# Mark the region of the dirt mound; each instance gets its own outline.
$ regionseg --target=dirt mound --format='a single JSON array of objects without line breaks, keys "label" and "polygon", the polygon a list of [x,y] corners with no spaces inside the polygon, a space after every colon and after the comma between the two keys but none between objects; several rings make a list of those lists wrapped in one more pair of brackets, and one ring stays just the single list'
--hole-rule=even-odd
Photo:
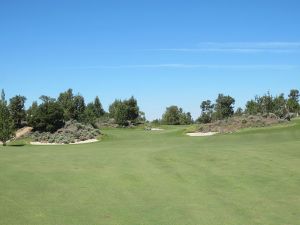
[{"label": "dirt mound", "polygon": [[198,132],[199,131],[205,133],[210,132],[227,133],[234,132],[241,129],[245,128],[258,127],[263,127],[284,122],[286,121],[282,120],[281,120],[276,117],[272,115],[266,117],[260,116],[255,116],[250,115],[250,116],[233,117],[223,120],[219,120],[212,123],[204,124],[200,125]]},{"label": "dirt mound", "polygon": [[17,139],[27,135],[31,132],[33,128],[31,127],[24,127],[16,131],[16,134],[15,138]]}]

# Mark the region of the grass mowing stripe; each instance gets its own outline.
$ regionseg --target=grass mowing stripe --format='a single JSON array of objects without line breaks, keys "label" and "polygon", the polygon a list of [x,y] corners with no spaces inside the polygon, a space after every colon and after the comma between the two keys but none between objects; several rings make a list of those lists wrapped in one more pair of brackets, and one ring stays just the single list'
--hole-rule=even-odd
[{"label": "grass mowing stripe", "polygon": [[244,130],[236,133],[206,137],[188,137],[184,135],[185,126],[165,126],[163,131],[145,131],[141,129],[104,129],[105,137],[101,142],[82,145],[42,146],[0,147],[0,224],[43,224],[47,225],[62,224],[80,225],[85,224],[225,224],[279,224],[299,224],[300,198],[300,120],[294,120],[291,124],[265,128]]}]

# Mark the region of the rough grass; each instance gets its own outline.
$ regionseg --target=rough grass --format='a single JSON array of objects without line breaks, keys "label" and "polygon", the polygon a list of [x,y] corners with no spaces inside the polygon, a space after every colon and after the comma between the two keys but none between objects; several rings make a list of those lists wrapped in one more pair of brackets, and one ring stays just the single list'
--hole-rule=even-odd
[{"label": "rough grass", "polygon": [[296,120],[290,125],[244,130],[239,133],[196,138],[183,135],[185,127],[181,126],[176,127],[168,126],[165,131],[151,132],[140,129],[107,129],[103,131],[105,137],[101,142],[83,145],[49,146],[0,147],[0,224],[6,225],[23,224],[36,224],[51,225],[64,224],[76,225],[91,224],[198,224],[229,225],[240,224],[247,225],[264,224],[297,225],[300,220],[300,121]]}]

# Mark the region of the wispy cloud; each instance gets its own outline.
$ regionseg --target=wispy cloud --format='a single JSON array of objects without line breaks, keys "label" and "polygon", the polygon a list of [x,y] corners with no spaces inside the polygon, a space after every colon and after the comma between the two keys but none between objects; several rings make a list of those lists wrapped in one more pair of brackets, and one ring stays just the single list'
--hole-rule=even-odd
[{"label": "wispy cloud", "polygon": [[298,67],[294,65],[281,64],[281,65],[264,64],[250,65],[235,65],[229,64],[231,65],[217,64],[148,64],[144,65],[127,65],[122,67],[133,68],[195,68],[214,69],[292,69]]},{"label": "wispy cloud", "polygon": [[201,42],[194,48],[169,48],[149,49],[147,50],[154,51],[166,51],[187,52],[213,52],[236,53],[285,53],[300,52],[300,42]]},{"label": "wispy cloud", "polygon": [[282,64],[275,64],[277,65],[269,64],[239,64],[235,65],[231,64],[226,65],[222,64],[185,64],[171,63],[169,64],[144,64],[122,65],[113,65],[109,66],[105,65],[92,66],[74,67],[66,67],[66,69],[123,69],[148,68],[177,69],[175,68],[182,69],[191,69],[195,68],[210,69],[275,69],[286,70],[300,68],[300,66],[298,65]]},{"label": "wispy cloud", "polygon": [[282,48],[300,48],[300,42],[202,42],[198,44],[199,47],[204,46],[210,46],[224,48],[277,48],[275,49]]}]

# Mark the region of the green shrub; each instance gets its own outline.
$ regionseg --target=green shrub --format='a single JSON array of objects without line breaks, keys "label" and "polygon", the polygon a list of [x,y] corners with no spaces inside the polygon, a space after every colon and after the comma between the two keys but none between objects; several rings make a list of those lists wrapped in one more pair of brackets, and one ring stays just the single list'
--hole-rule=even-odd
[{"label": "green shrub", "polygon": [[58,131],[54,133],[45,132],[39,133],[41,132],[34,132],[30,134],[30,137],[35,141],[41,142],[58,143],[62,143],[66,144],[73,143],[77,140],[84,141],[84,140],[93,139],[100,135],[101,134],[100,130],[94,128],[90,125],[82,124],[74,120],[70,121],[66,121],[64,128],[58,130]]},{"label": "green shrub", "polygon": [[49,138],[48,142],[50,143],[54,143],[55,142],[55,138],[54,137],[50,137],[52,138]]},{"label": "green shrub", "polygon": [[242,119],[242,124],[246,124],[247,122],[247,120],[246,119]]},{"label": "green shrub", "polygon": [[63,141],[64,144],[69,144],[70,142],[71,141],[67,138],[63,139]]},{"label": "green shrub", "polygon": [[79,140],[82,141],[83,141],[87,140],[85,136],[80,136]]}]

